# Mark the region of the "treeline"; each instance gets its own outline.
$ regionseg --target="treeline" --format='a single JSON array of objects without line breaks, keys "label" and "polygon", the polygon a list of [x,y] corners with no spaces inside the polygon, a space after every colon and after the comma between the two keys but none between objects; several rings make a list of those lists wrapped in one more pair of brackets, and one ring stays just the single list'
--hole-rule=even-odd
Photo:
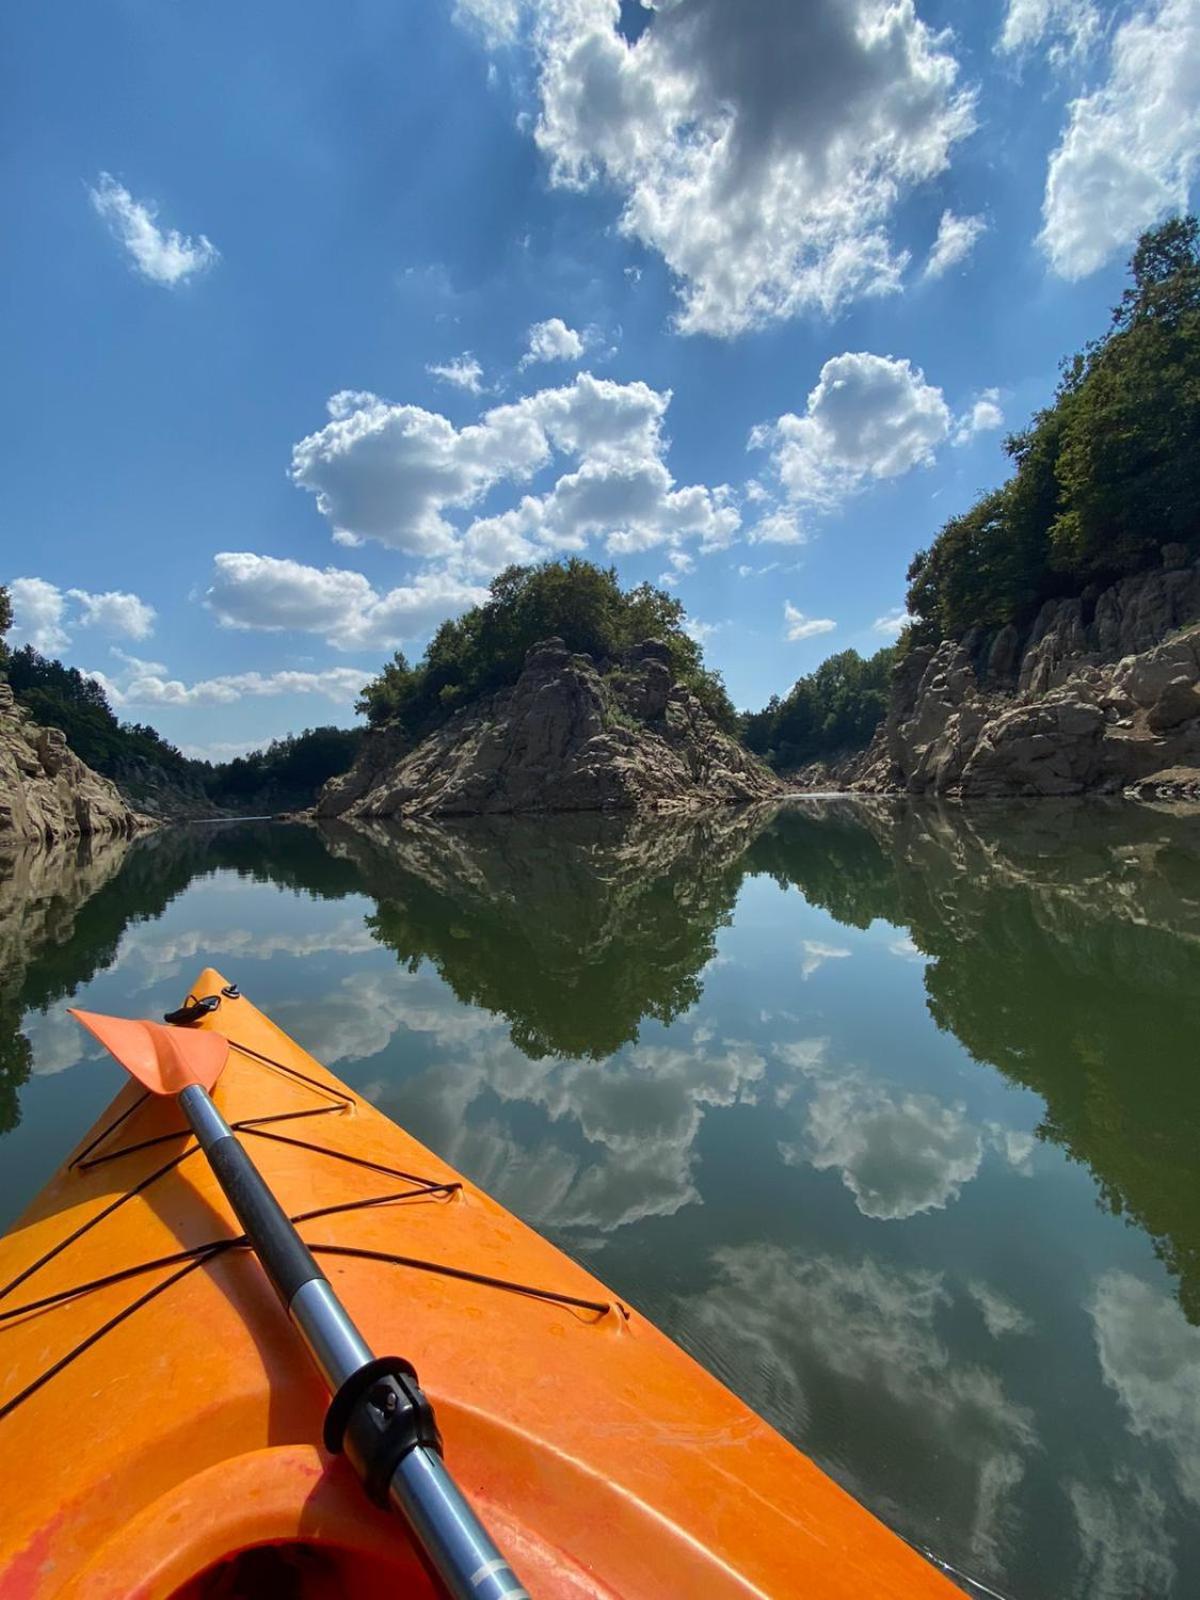
[{"label": "treeline", "polygon": [[193,762],[206,793],[216,806],[244,813],[253,811],[264,813],[310,807],[323,784],[331,777],[344,772],[354,763],[364,730],[322,726],[271,741],[268,746],[220,764]]},{"label": "treeline", "polygon": [[852,648],[828,658],[815,671],[799,679],[785,697],[773,696],[763,710],[742,716],[741,733],[746,746],[781,771],[821,758],[866,747],[886,712],[892,668],[897,656],[897,646],[888,646],[865,659]]},{"label": "treeline", "polygon": [[1054,402],[1004,443],[1016,470],[1008,482],[945,524],[928,550],[918,553],[909,569],[908,611],[915,617],[912,638],[921,644],[962,637],[970,628],[1028,623],[1045,600],[1080,594],[1090,583],[1104,585],[1158,563],[1164,542],[1200,546],[1200,228],[1194,215],[1170,220],[1143,235],[1130,262],[1130,280],[1105,335],[1064,363]]},{"label": "treeline", "polygon": [[735,733],[739,722],[720,675],[705,667],[700,646],[684,631],[685,609],[677,599],[647,583],[622,591],[615,570],[572,557],[569,561],[509,567],[492,582],[488,601],[441,625],[415,667],[401,651],[365,689],[357,708],[372,724],[399,723],[414,740],[425,736],[478,696],[513,684],[519,676],[527,650],[538,641],[560,636],[570,651],[589,655],[600,664],[616,664],[624,650],[653,637],[667,644],[674,678],[688,686],[719,725]]},{"label": "treeline", "polygon": [[221,764],[189,758],[147,724],[119,720],[101,684],[72,667],[42,655],[29,645],[11,652],[2,645],[2,633],[12,623],[8,592],[0,587],[0,674],[7,678],[16,699],[37,723],[62,729],[72,750],[93,769],[115,782],[136,806],[150,790],[173,791],[190,802],[193,810],[207,802],[214,811],[269,812],[308,806],[327,779],[348,769],[356,754],[363,730],[321,726],[276,740],[265,747]]}]

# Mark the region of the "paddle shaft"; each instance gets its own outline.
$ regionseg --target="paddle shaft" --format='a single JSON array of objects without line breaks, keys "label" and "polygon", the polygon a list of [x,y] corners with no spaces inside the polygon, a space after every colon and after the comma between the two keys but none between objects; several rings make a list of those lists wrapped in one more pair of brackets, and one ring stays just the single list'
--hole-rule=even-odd
[{"label": "paddle shaft", "polygon": [[[332,1395],[373,1360],[372,1353],[285,1213],[204,1088],[195,1083],[181,1090],[177,1099],[250,1243]],[[388,1484],[388,1500],[405,1518],[429,1560],[454,1600],[529,1600],[524,1590],[446,1469],[437,1451],[417,1444],[401,1458]]]}]

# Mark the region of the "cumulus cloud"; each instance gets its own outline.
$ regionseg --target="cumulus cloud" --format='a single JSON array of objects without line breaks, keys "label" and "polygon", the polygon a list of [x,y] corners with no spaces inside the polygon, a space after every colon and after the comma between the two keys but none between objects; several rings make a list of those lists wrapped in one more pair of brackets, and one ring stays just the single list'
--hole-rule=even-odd
[{"label": "cumulus cloud", "polygon": [[985,1151],[980,1131],[967,1120],[962,1106],[948,1106],[927,1094],[894,1093],[860,1073],[852,1071],[838,1077],[830,1076],[820,1084],[809,1102],[805,1142],[780,1145],[783,1159],[792,1164],[807,1162],[818,1170],[838,1170],[862,1215],[883,1220],[902,1219],[946,1206],[978,1172]]},{"label": "cumulus cloud", "polygon": [[1176,1303],[1162,1292],[1124,1271],[1111,1269],[1099,1278],[1090,1306],[1098,1357],[1105,1382],[1115,1391],[1125,1411],[1131,1433],[1162,1445],[1173,1463],[1180,1494],[1200,1506],[1200,1329],[1190,1326]]},{"label": "cumulus cloud", "polygon": [[341,705],[352,704],[372,674],[365,669],[341,667],[308,671],[282,670],[267,674],[256,672],[224,675],[189,683],[168,677],[166,664],[125,656],[125,668],[114,676],[95,669],[87,674],[101,684],[114,707],[180,707],[227,705],[246,698],[275,697],[286,694],[319,694]]},{"label": "cumulus cloud", "polygon": [[1048,167],[1040,242],[1056,274],[1074,280],[1094,272],[1167,212],[1186,209],[1190,185],[1200,165],[1200,0],[1159,0],[1132,15],[1117,29],[1112,44],[1108,79],[1100,87],[1070,103],[1065,131]]},{"label": "cumulus cloud", "polygon": [[15,645],[28,643],[43,654],[54,655],[68,648],[76,627],[95,628],[112,636],[142,640],[153,631],[156,615],[154,608],[132,593],[117,590],[95,593],[76,588],[65,591],[42,578],[23,577],[10,581],[8,587],[13,609],[13,624],[8,638]]},{"label": "cumulus cloud", "polygon": [[[876,0],[752,0],[679,0],[654,5],[651,23],[632,44],[620,33],[620,0],[540,0],[522,6],[537,64],[540,111],[534,132],[556,185],[578,189],[607,184],[622,198],[621,230],[661,254],[680,286],[679,328],[728,336],[815,305],[828,313],[853,298],[897,290],[908,258],[889,238],[888,223],[901,195],[947,168],[954,145],[973,128],[973,94],[961,87],[949,37],[919,20],[913,0],[881,6]],[[462,5],[494,40],[517,37],[519,17],[511,7],[466,0]]]},{"label": "cumulus cloud", "polygon": [[519,365],[523,368],[534,363],[577,360],[582,357],[585,346],[583,337],[557,316],[530,326],[528,333],[528,345]]},{"label": "cumulus cloud", "polygon": [[1010,0],[996,48],[1002,54],[1019,54],[1030,50],[1045,38],[1050,38],[1050,59],[1058,66],[1068,57],[1085,55],[1098,38],[1101,30],[1100,14],[1092,0]]},{"label": "cumulus cloud", "polygon": [[996,1563],[1027,1461],[1038,1447],[1031,1411],[1007,1394],[999,1374],[958,1357],[941,1332],[959,1302],[938,1273],[887,1266],[871,1258],[839,1259],[767,1243],[746,1243],[713,1252],[714,1278],[703,1292],[680,1303],[677,1319],[689,1347],[720,1351],[725,1381],[779,1427],[801,1437],[816,1459],[837,1459],[846,1471],[845,1417],[888,1415],[892,1449],[874,1453],[845,1487],[878,1507],[912,1503],[911,1462],[922,1462],[930,1504],[955,1506],[974,1565]]},{"label": "cumulus cloud", "polygon": [[833,631],[837,625],[834,620],[826,618],[808,618],[789,600],[784,603],[786,635],[789,642],[796,642]]},{"label": "cumulus cloud", "polygon": [[13,620],[8,637],[13,645],[29,644],[44,654],[55,654],[69,645],[70,637],[63,626],[66,606],[65,596],[56,586],[40,578],[17,578],[7,585],[12,606]]},{"label": "cumulus cloud", "polygon": [[1004,414],[999,402],[999,390],[990,387],[982,392],[967,412],[959,419],[952,441],[957,447],[966,444],[981,432],[996,430],[1004,426]]},{"label": "cumulus cloud", "polygon": [[95,594],[79,589],[70,589],[67,596],[79,603],[78,625],[95,627],[110,634],[135,640],[146,639],[153,631],[156,615],[154,608],[132,593],[121,591],[111,591]]},{"label": "cumulus cloud", "polygon": [[922,275],[927,280],[936,279],[961,262],[970,254],[977,240],[988,228],[983,216],[958,216],[947,209],[942,213],[936,237]]},{"label": "cumulus cloud", "polygon": [[[363,393],[342,392],[329,401],[330,423],[294,447],[292,480],[316,494],[320,510],[333,523],[335,538],[373,539],[412,555],[453,560],[469,575],[487,576],[510,562],[534,559],[557,550],[582,550],[592,537],[604,539],[610,552],[641,550],[694,538],[710,549],[727,544],[741,522],[728,485],[677,487],[663,459],[666,447],[661,425],[672,395],[639,382],[621,384],[583,372],[562,388],[547,388],[485,412],[478,422],[458,430],[444,416]],[[557,455],[573,458],[576,464],[543,495],[525,494],[515,508],[473,520],[462,535],[448,519],[447,512],[470,507],[503,482],[527,482]]]},{"label": "cumulus cloud", "polygon": [[791,501],[829,510],[871,480],[894,477],[932,461],[936,447],[948,437],[952,419],[941,389],[926,383],[923,372],[905,359],[847,352],[826,362],[802,416],[787,412],[774,423],[754,429],[750,446],[769,448],[781,486]]},{"label": "cumulus cloud", "polygon": [[153,202],[137,202],[128,190],[107,172],[102,172],[96,186],[89,190],[91,204],[126,251],[138,273],[149,281],[170,287],[210,267],[219,259],[219,252],[205,235],[186,236],[173,229],[164,231],[155,222],[157,211]]},{"label": "cumulus cloud", "polygon": [[872,631],[885,637],[892,639],[897,638],[902,630],[915,620],[904,608],[899,608],[876,618],[872,624]]},{"label": "cumulus cloud", "polygon": [[808,536],[799,521],[794,510],[777,507],[766,514],[748,531],[747,538],[750,543],[770,543],[788,545],[799,545],[807,542]]},{"label": "cumulus cloud", "polygon": [[470,352],[465,352],[443,364],[427,364],[426,369],[427,373],[443,381],[474,395],[483,393],[483,368]]},{"label": "cumulus cloud", "polygon": [[330,567],[321,569],[290,560],[243,552],[219,552],[214,558],[213,580],[205,598],[222,624],[239,628],[272,631],[297,630],[319,634],[337,650],[389,648],[428,631],[441,621],[487,599],[487,591],[440,570],[421,571],[410,583],[385,592],[377,591],[361,572]]}]

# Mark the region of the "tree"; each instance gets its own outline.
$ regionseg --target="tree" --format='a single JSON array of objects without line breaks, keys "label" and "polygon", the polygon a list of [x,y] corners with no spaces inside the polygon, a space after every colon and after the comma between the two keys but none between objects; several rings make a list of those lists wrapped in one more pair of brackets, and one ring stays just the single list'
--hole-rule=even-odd
[{"label": "tree", "polygon": [[0,585],[0,671],[4,668],[10,652],[4,637],[12,627],[13,615],[11,600],[8,589]]},{"label": "tree", "polygon": [[1155,564],[1166,541],[1200,548],[1200,224],[1191,216],[1171,219],[1142,235],[1130,262],[1131,277],[1107,334],[1064,362],[1054,402],[1005,443],[1015,471],[1009,481],[945,524],[928,550],[917,554],[909,571],[908,605],[918,643],[963,636],[970,628],[1028,624],[1045,599],[1080,593],[1090,582],[1109,582]]},{"label": "tree", "polygon": [[678,599],[647,584],[623,592],[614,570],[574,558],[532,566],[510,566],[493,580],[486,603],[440,625],[415,668],[399,652],[363,690],[357,706],[373,724],[398,723],[413,738],[421,738],[446,721],[461,706],[516,681],[530,646],[550,637],[560,637],[571,652],[586,654],[603,667],[610,667],[624,650],[651,637],[665,642],[675,678],[690,688],[717,723],[732,732],[738,719],[719,675],[704,665],[701,647],[684,631],[685,613]]},{"label": "tree", "polygon": [[748,747],[784,771],[823,756],[866,748],[886,712],[892,669],[898,654],[897,646],[888,646],[866,660],[851,648],[829,658],[812,673],[798,680],[785,698],[773,697],[762,711],[742,717],[741,734]]}]

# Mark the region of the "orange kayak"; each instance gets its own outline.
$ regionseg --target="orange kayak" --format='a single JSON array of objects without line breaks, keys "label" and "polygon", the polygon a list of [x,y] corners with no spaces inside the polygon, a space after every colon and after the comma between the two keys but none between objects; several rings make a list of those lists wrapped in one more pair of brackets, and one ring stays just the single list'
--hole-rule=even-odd
[{"label": "orange kayak", "polygon": [[[222,1033],[234,1047],[213,1096],[370,1345],[411,1359],[438,1416],[447,1464],[534,1599],[602,1597],[942,1597],[960,1592],[629,1305],[347,1088],[235,991],[196,1025]],[[320,1444],[328,1397],[175,1104],[128,1084],[0,1246],[0,1600],[229,1600],[236,1596],[435,1596],[439,1593],[401,1520],[372,1506],[344,1459]],[[221,995],[227,980],[209,968],[196,980],[193,996]]]}]

